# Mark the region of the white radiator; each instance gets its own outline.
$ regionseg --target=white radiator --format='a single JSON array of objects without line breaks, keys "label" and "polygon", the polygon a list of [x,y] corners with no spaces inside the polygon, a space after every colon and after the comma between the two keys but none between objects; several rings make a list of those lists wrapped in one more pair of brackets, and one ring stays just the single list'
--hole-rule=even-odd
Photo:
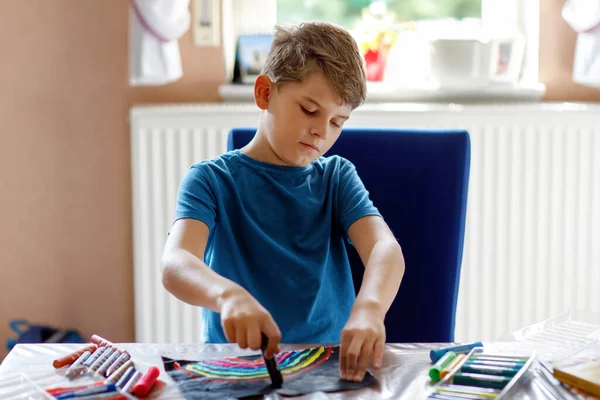
[{"label": "white radiator", "polygon": [[[570,309],[579,320],[600,324],[600,106],[569,104],[548,104],[479,106],[433,105],[367,105],[354,112],[347,126],[442,128],[466,128],[471,135],[472,153],[466,236],[456,326],[456,340],[492,340],[526,325]],[[254,105],[212,105],[142,106],[131,109],[135,308],[136,342],[197,342],[201,336],[200,309],[180,303],[163,288],[160,279],[159,262],[164,243],[174,215],[177,187],[191,163],[217,156],[226,150],[226,135],[232,127],[251,127],[257,125],[259,114]]]}]

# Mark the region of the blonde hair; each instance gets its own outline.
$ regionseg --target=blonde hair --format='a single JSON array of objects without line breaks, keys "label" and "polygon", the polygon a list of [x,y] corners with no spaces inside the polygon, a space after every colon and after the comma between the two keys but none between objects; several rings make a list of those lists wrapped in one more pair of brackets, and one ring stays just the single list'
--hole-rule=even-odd
[{"label": "blonde hair", "polygon": [[366,76],[363,59],[360,53],[356,42],[346,30],[333,24],[321,22],[309,22],[294,26],[276,26],[270,51],[263,68],[262,73],[268,76],[278,87],[286,82],[303,82],[311,72],[321,71],[344,103],[356,108],[363,103],[366,97]]}]

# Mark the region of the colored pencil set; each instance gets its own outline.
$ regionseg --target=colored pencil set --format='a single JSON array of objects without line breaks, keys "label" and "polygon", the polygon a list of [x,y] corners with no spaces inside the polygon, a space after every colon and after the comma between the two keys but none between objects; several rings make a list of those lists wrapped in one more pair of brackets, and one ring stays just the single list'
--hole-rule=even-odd
[{"label": "colored pencil set", "polygon": [[429,375],[434,385],[433,390],[428,399],[448,400],[467,399],[503,399],[508,392],[512,390],[520,379],[529,368],[534,359],[533,355],[529,356],[518,355],[492,354],[484,352],[482,343],[478,342],[465,345],[447,347],[431,351],[430,356],[433,364],[429,371]]},{"label": "colored pencil set", "polygon": [[[66,368],[65,376],[71,380],[84,375],[101,378],[102,379],[90,385],[84,386],[57,388],[48,389],[47,392],[58,400],[74,398],[83,398],[104,395],[103,399],[119,400],[129,398],[124,394],[129,394],[139,397],[147,396],[160,374],[159,368],[152,366],[143,374],[137,370],[129,353],[120,350],[111,342],[97,335],[93,335],[88,345],[53,361],[53,367],[58,368]],[[114,392],[114,396],[109,395]]]}]

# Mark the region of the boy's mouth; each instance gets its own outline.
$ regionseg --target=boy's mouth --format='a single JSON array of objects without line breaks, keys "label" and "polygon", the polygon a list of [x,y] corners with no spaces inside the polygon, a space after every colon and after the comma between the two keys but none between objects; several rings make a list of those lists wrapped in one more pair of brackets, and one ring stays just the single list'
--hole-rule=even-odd
[{"label": "boy's mouth", "polygon": [[316,146],[309,144],[301,142],[300,143],[306,147],[318,152],[318,148]]}]

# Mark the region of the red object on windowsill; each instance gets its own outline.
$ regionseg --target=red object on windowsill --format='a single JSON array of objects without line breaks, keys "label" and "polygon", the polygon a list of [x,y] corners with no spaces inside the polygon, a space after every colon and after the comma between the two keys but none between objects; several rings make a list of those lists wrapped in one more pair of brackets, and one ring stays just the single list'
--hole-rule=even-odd
[{"label": "red object on windowsill", "polygon": [[375,81],[379,82],[383,80],[385,70],[386,62],[386,57],[383,53],[369,49],[364,55],[365,62],[366,66],[366,73],[368,81]]}]

